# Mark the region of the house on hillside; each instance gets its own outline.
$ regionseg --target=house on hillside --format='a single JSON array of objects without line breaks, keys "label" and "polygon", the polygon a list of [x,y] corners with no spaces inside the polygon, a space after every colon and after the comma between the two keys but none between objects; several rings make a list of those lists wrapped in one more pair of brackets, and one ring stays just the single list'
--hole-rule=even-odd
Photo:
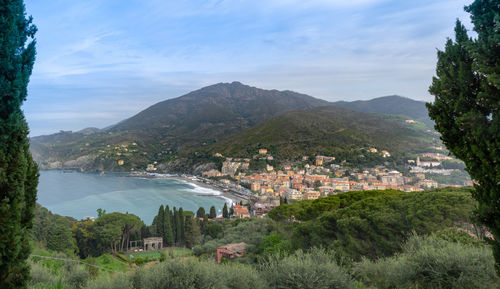
[{"label": "house on hillside", "polygon": [[231,260],[237,257],[243,257],[245,252],[245,249],[247,244],[243,242],[241,243],[230,244],[217,248],[217,262],[220,263],[222,259],[222,258],[226,258],[230,260]]},{"label": "house on hillside", "polygon": [[246,207],[239,205],[234,205],[233,208],[234,211],[233,216],[235,216],[237,218],[249,218],[251,217],[247,207]]}]

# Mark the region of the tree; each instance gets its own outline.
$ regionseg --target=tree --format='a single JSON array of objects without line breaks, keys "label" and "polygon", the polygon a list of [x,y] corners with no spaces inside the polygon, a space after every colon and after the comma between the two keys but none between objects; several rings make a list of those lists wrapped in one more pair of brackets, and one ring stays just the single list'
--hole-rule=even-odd
[{"label": "tree", "polygon": [[[140,218],[132,214],[126,214],[115,212],[109,214],[105,214],[96,220],[95,225],[95,231],[98,239],[109,244],[112,252],[128,250],[128,247],[130,236],[133,232],[138,231],[145,225]],[[118,242],[118,248],[117,245],[117,240]]]},{"label": "tree", "polygon": [[162,204],[159,208],[157,217],[155,221],[157,222],[154,224],[156,228],[156,231],[155,231],[158,237],[164,237],[165,233],[165,212],[164,207]]},{"label": "tree", "polygon": [[229,214],[228,210],[227,203],[224,203],[223,212],[223,218],[227,219],[228,217],[229,219]]},{"label": "tree", "polygon": [[80,258],[86,258],[89,256],[97,257],[104,251],[103,248],[98,241],[95,230],[95,222],[91,220],[87,219],[75,223],[72,228],[73,237],[77,248],[77,253]]},{"label": "tree", "polygon": [[438,51],[438,58],[436,74],[428,91],[436,97],[434,103],[428,103],[429,116],[436,122],[435,129],[441,133],[441,140],[452,153],[466,163],[466,170],[476,182],[472,195],[478,202],[476,213],[477,220],[486,225],[494,236],[493,249],[497,265],[497,270],[500,270],[500,210],[498,201],[500,197],[500,114],[500,49],[498,45],[500,38],[498,30],[500,11],[497,1],[477,0],[465,8],[470,14],[477,36],[475,40],[468,37],[465,27],[458,20],[455,29],[455,41],[448,39],[444,51]]},{"label": "tree", "polygon": [[178,213],[178,228],[177,226],[178,231],[179,241],[177,241],[181,244],[184,244],[185,238],[185,230],[184,213],[182,207],[180,207]]},{"label": "tree", "polygon": [[209,218],[211,219],[215,219],[216,217],[216,211],[215,206],[211,206],[209,214]]},{"label": "tree", "polygon": [[32,225],[38,180],[38,169],[29,152],[28,127],[21,108],[22,103],[26,100],[27,92],[27,87],[34,63],[36,53],[34,36],[37,28],[32,24],[32,17],[26,18],[25,8],[22,0],[3,0],[0,5],[0,152],[0,278],[0,288],[24,288],[29,277],[29,267],[26,261],[30,253],[30,248],[28,239]]},{"label": "tree", "polygon": [[73,252],[73,241],[72,234],[69,221],[63,217],[55,218],[52,224],[48,233],[47,240],[47,249],[62,252],[66,251]]},{"label": "tree", "polygon": [[172,220],[172,227],[174,239],[174,243],[176,244],[179,242],[178,229],[178,213],[176,208],[174,205],[173,209]]},{"label": "tree", "polygon": [[168,205],[165,208],[164,216],[165,218],[164,225],[165,223],[164,234],[164,243],[168,246],[172,246],[174,243],[174,236],[172,228],[172,217],[171,212]]},{"label": "tree", "polygon": [[200,207],[197,211],[196,217],[199,218],[203,218],[205,214],[205,209],[202,207]]},{"label": "tree", "polygon": [[192,214],[187,214],[185,217],[185,246],[190,249],[194,246],[197,239],[200,235],[200,228],[197,221],[194,219]]}]

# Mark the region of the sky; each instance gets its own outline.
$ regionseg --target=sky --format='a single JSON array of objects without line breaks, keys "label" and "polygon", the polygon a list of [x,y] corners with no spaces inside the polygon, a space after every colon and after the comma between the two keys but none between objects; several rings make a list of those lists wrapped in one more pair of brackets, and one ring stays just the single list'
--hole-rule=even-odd
[{"label": "sky", "polygon": [[472,1],[406,0],[138,0],[25,0],[27,14],[32,15],[37,26],[37,57],[28,89],[28,98],[23,108],[33,136],[55,133],[61,130],[77,131],[87,127],[106,127],[129,117],[157,102],[182,95],[205,86],[221,82],[239,81],[245,84],[266,89],[291,90],[331,101],[344,100],[363,100],[394,94],[425,101],[434,99],[427,91],[435,71],[436,51],[443,48],[447,37],[452,37],[454,24],[458,17],[469,30],[471,26],[469,16],[462,8]]}]

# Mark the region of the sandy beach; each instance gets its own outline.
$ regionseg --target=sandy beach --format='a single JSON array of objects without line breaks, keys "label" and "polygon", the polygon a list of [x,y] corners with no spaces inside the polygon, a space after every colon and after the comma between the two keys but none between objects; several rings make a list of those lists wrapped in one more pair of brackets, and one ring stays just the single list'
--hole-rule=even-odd
[{"label": "sandy beach", "polygon": [[230,192],[225,192],[220,188],[217,186],[205,183],[201,181],[191,179],[187,177],[179,176],[173,176],[169,178],[178,179],[179,179],[193,184],[202,187],[220,192],[223,197],[233,200],[234,203],[238,203],[241,201],[245,202],[248,200],[241,198],[241,197]]}]

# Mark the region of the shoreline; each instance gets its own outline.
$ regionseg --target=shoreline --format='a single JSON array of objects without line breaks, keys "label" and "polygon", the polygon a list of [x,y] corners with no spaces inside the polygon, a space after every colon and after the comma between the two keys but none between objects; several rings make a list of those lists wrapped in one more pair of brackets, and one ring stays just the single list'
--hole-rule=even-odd
[{"label": "shoreline", "polygon": [[167,177],[170,178],[177,179],[205,188],[217,191],[221,193],[220,195],[217,195],[214,197],[221,196],[232,201],[236,204],[237,204],[241,201],[248,201],[230,192],[224,192],[223,189],[219,188],[218,186],[205,183],[199,180],[194,180],[187,177],[181,176],[173,176],[171,177]]},{"label": "shoreline", "polygon": [[247,202],[248,200],[230,191],[224,191],[224,189],[214,184],[206,183],[202,181],[199,177],[194,176],[195,179],[189,177],[185,175],[171,174],[160,174],[152,173],[142,172],[136,175],[132,174],[127,175],[130,177],[141,177],[156,178],[175,179],[183,181],[203,188],[210,189],[215,191],[220,192],[220,195],[205,195],[210,196],[222,198],[227,200],[228,198],[232,203],[237,204],[241,201]]}]

